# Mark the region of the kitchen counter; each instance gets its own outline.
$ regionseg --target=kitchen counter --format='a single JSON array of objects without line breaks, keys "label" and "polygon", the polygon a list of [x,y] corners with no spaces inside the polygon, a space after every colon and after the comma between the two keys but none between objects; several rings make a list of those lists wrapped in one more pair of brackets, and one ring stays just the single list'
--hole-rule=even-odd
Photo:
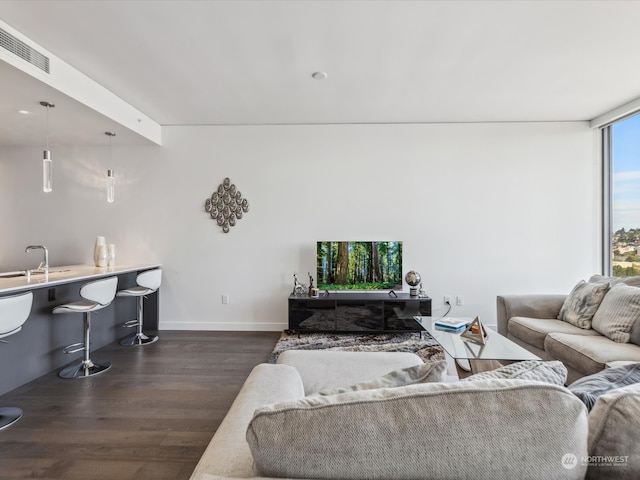
[{"label": "kitchen counter", "polygon": [[4,278],[0,277],[0,295],[16,293],[35,289],[48,287],[80,281],[85,281],[96,280],[100,278],[132,272],[137,272],[149,269],[160,267],[160,264],[142,264],[140,265],[119,265],[111,267],[96,267],[92,265],[76,265],[49,267],[49,273],[47,277],[42,273],[34,273],[29,278],[26,276],[19,276]]},{"label": "kitchen counter", "polygon": [[[8,343],[0,344],[1,356],[12,362],[0,362],[0,395],[43,375],[80,359],[82,352],[63,353],[66,346],[82,341],[83,331],[83,316],[76,313],[53,315],[52,311],[56,306],[82,299],[78,293],[83,285],[94,280],[114,276],[118,278],[118,290],[135,287],[137,275],[145,270],[159,268],[161,264],[140,264],[136,265],[120,265],[112,267],[95,267],[91,265],[75,265],[50,267],[48,276],[33,273],[29,279],[25,276],[0,277],[0,297],[31,291],[33,292],[33,304],[29,317],[19,333],[8,338]],[[137,300],[133,298],[117,297],[106,307],[97,312],[91,326],[91,336],[92,352],[131,333],[130,329],[124,328],[123,323],[137,318]],[[144,297],[144,323],[146,332],[157,332],[159,320],[159,290]],[[131,359],[136,358],[135,350],[142,347],[121,347],[131,352]],[[119,362],[127,363],[127,355],[123,355]],[[96,360],[103,360],[96,351]]]}]

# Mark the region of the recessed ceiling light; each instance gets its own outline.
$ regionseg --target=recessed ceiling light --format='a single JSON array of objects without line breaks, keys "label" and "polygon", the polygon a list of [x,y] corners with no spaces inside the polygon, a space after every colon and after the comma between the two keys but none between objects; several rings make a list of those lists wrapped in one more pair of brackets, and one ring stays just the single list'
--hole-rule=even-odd
[{"label": "recessed ceiling light", "polygon": [[312,75],[312,78],[316,80],[323,80],[327,78],[328,76],[329,75],[325,72],[319,71],[318,72],[314,72]]},{"label": "recessed ceiling light", "polygon": [[30,111],[21,109],[16,112],[22,115],[27,115],[31,113]]}]

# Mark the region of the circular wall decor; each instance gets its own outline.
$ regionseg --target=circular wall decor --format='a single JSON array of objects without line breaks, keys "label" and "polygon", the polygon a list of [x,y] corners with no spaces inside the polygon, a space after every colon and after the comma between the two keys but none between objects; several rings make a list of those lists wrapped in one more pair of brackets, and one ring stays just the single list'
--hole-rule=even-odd
[{"label": "circular wall decor", "polygon": [[249,203],[247,199],[243,197],[241,193],[234,184],[231,183],[229,178],[225,178],[223,181],[204,203],[205,212],[209,213],[210,217],[221,227],[224,233],[228,233],[233,225],[243,217],[243,213],[249,212]]}]

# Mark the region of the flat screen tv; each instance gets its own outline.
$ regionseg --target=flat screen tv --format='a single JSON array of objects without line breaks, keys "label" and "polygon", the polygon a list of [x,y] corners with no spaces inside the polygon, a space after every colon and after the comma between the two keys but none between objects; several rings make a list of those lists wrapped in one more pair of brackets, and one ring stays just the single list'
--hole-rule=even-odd
[{"label": "flat screen tv", "polygon": [[317,285],[320,290],[402,290],[402,241],[317,241]]}]

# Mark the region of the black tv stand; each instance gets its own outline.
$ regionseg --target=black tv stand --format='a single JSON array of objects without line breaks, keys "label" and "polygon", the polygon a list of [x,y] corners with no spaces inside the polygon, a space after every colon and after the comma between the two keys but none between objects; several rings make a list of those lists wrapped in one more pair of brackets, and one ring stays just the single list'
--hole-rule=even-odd
[{"label": "black tv stand", "polygon": [[332,292],[318,298],[290,295],[288,300],[289,330],[297,332],[379,333],[422,331],[421,328],[413,318],[415,315],[426,316],[431,316],[431,297],[412,297],[406,292],[399,292],[395,298],[387,292]]}]

